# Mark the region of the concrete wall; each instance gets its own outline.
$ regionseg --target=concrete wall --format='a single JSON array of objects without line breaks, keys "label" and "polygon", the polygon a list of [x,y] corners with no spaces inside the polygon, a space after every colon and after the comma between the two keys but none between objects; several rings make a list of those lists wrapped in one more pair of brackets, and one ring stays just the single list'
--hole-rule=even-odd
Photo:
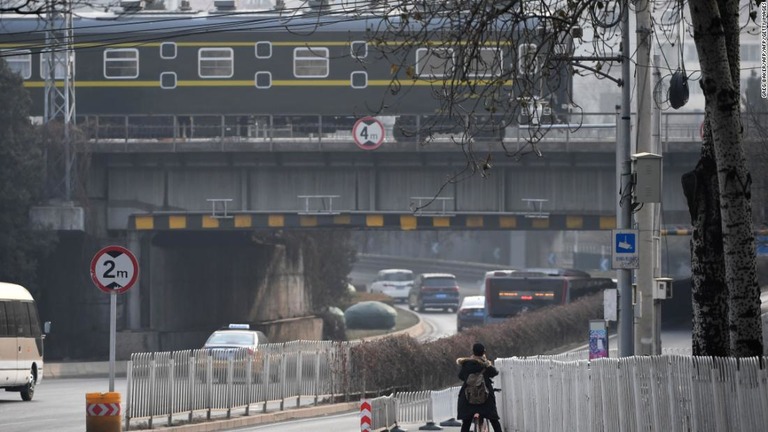
[{"label": "concrete wall", "polygon": [[[134,352],[200,348],[211,332],[229,323],[250,323],[264,331],[274,343],[297,339],[320,339],[322,335],[322,322],[312,315],[312,306],[305,290],[301,254],[280,244],[266,244],[255,242],[248,233],[217,233],[208,236],[189,233],[176,233],[165,235],[143,234],[134,253],[139,257],[140,281],[136,287],[117,297],[117,359],[126,359]],[[90,260],[99,249],[108,244],[125,244],[124,238],[99,239],[80,233],[60,233],[59,246],[41,266],[42,288],[34,295],[38,300],[41,320],[52,321],[52,331],[46,340],[46,358],[54,360],[107,360],[109,346],[109,296],[96,288],[88,275]],[[133,293],[140,296],[140,328],[129,329],[130,297]]]},{"label": "concrete wall", "polygon": [[281,339],[283,335],[299,335],[305,339],[320,339],[321,331],[301,321],[270,324],[264,323],[293,318],[309,318],[313,311],[305,290],[302,259],[298,251],[288,250],[286,246],[278,243],[266,244],[253,240],[248,233],[161,233],[154,236],[151,252],[152,268],[163,270],[151,272],[148,287],[143,287],[151,298],[149,328],[160,333],[159,345],[161,350],[198,348],[211,331],[230,323],[248,323],[269,329],[266,333],[275,334],[269,341],[282,342],[291,339]]}]

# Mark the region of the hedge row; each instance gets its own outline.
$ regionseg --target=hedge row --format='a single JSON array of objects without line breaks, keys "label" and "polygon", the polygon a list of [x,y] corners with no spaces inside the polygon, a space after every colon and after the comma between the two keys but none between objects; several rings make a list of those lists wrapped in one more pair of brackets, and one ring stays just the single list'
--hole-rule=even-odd
[{"label": "hedge row", "polygon": [[579,341],[587,341],[589,325],[589,320],[602,318],[602,295],[595,295],[570,304],[527,313],[498,324],[472,328],[457,334],[430,342],[422,343],[407,335],[393,336],[353,346],[351,353],[353,367],[366,390],[384,392],[393,390],[406,391],[439,389],[458,384],[456,358],[471,356],[471,347],[476,342],[484,343],[489,359],[504,357],[540,355]]}]

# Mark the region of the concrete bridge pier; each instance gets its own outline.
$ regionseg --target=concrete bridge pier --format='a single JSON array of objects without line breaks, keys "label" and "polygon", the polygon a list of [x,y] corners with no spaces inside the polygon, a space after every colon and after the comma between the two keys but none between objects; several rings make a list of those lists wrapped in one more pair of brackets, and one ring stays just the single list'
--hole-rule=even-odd
[{"label": "concrete bridge pier", "polygon": [[[139,277],[133,287],[127,291],[128,300],[127,309],[127,327],[129,330],[136,331],[141,329],[141,277]],[[140,235],[138,231],[128,231],[127,236],[127,247],[135,256],[138,262],[141,263],[141,248]],[[138,270],[141,272],[141,268]]]}]

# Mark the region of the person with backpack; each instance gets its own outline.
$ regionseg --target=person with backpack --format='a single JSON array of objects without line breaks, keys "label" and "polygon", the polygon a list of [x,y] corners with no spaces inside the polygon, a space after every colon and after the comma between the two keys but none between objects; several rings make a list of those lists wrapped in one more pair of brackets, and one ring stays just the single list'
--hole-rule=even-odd
[{"label": "person with backpack", "polygon": [[494,394],[492,378],[499,374],[498,370],[494,367],[491,361],[487,359],[484,345],[480,343],[475,343],[472,348],[473,355],[469,357],[457,358],[456,363],[461,367],[458,376],[463,383],[459,392],[458,401],[457,419],[462,420],[461,432],[469,432],[475,414],[479,414],[481,420],[485,419],[489,420],[495,432],[502,432]]}]

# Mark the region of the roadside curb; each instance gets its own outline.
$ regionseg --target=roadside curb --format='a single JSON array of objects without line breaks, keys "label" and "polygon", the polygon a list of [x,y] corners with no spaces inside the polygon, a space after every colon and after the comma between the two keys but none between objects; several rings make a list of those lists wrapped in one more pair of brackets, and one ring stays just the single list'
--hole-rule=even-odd
[{"label": "roadside curb", "polygon": [[[245,416],[237,418],[219,420],[217,419],[200,423],[172,426],[158,427],[154,427],[150,430],[157,431],[205,432],[225,430],[262,424],[269,424],[289,420],[317,417],[326,415],[357,411],[359,410],[359,402],[348,402],[339,404],[302,408],[297,408],[283,411]],[[131,428],[127,430],[144,430]]]}]

